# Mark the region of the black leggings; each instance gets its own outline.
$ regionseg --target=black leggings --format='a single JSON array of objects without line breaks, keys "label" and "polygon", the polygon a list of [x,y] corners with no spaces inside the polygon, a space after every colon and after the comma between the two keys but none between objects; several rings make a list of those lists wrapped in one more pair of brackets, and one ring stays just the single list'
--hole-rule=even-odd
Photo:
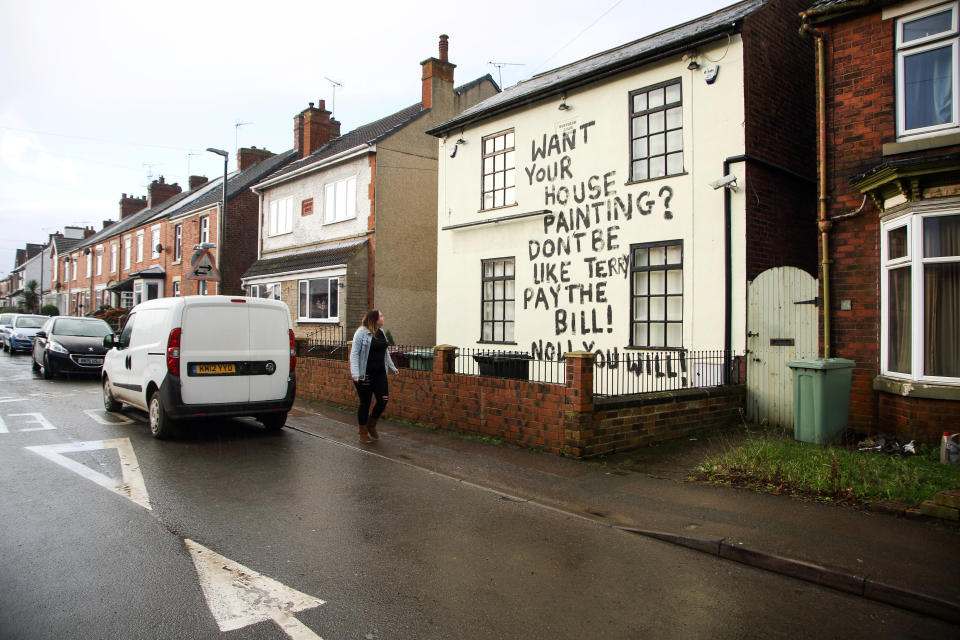
[{"label": "black leggings", "polygon": [[[383,374],[373,375],[354,383],[360,400],[358,411],[358,424],[363,425],[367,423],[369,412],[372,419],[379,419],[388,403],[388,388],[387,375]],[[370,414],[371,399],[374,394],[377,400]]]}]

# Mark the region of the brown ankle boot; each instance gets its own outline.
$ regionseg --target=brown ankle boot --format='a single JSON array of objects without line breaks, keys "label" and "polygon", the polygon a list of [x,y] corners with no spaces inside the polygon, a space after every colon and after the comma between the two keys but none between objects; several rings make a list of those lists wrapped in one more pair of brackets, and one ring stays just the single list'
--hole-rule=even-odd
[{"label": "brown ankle boot", "polygon": [[359,425],[359,439],[361,443],[365,444],[369,444],[373,442],[368,433],[368,424]]},{"label": "brown ankle boot", "polygon": [[376,430],[376,425],[379,419],[370,417],[368,420],[367,425],[367,429],[370,437],[374,440],[379,440],[379,436]]}]

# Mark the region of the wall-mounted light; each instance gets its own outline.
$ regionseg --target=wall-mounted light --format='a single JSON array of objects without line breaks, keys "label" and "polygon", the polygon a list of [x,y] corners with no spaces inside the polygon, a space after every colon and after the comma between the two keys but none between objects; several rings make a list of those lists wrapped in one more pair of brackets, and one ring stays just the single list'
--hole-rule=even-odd
[{"label": "wall-mounted light", "polygon": [[155,252],[159,254],[160,253],[162,253],[164,249],[163,248],[162,244],[158,243],[155,247]]},{"label": "wall-mounted light", "polygon": [[558,110],[565,111],[569,110],[573,108],[566,104],[566,97],[565,93],[561,95],[561,102],[558,106]]},{"label": "wall-mounted light", "polygon": [[91,251],[89,247],[83,250],[83,254],[86,255],[90,255]]}]

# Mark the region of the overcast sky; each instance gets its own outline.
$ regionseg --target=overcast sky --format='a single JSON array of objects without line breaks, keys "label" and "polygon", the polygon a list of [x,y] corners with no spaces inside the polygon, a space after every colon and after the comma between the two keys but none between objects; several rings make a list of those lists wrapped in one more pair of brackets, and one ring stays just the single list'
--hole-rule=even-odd
[{"label": "overcast sky", "polygon": [[[420,101],[420,61],[438,54],[438,34],[450,35],[449,60],[456,64],[455,83],[460,85],[489,73],[507,87],[531,76],[682,23],[734,3],[730,0],[601,0],[595,2],[512,0],[398,2],[378,0],[338,3],[271,1],[168,0],[164,2],[77,0],[0,0],[0,278],[14,268],[15,250],[28,242],[45,243],[49,235],[70,225],[102,227],[102,221],[117,218],[120,194],[146,195],[146,184],[160,176],[185,188],[190,173],[214,178],[223,173],[222,159],[204,151],[208,146],[229,150],[232,172],[236,146],[259,146],[278,153],[293,147],[293,116],[313,101],[335,102],[331,79],[337,82],[334,113],[344,133]],[[512,63],[498,68],[489,63]]]}]

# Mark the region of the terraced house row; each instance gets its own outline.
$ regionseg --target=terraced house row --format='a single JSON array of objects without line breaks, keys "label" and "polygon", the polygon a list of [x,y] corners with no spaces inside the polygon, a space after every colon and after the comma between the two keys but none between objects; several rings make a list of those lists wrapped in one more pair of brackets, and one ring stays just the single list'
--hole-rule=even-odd
[{"label": "terraced house row", "polygon": [[[854,361],[849,423],[857,429],[895,431],[931,441],[945,417],[960,418],[960,204],[960,129],[957,2],[930,0],[749,0],[536,76],[502,91],[488,75],[457,86],[444,35],[437,55],[421,62],[420,102],[344,134],[321,100],[294,116],[294,148],[275,155],[258,148],[240,150],[240,169],[228,177],[226,210],[220,211],[221,181],[192,179],[186,190],[157,180],[144,200],[123,196],[120,220],[93,234],[52,243],[51,295],[63,311],[85,312],[102,304],[128,306],[151,297],[219,292],[279,298],[287,302],[298,337],[344,336],[368,307],[384,309],[397,342],[520,352],[541,361],[561,361],[570,351],[590,354],[599,380],[606,371],[639,385],[650,377],[672,391],[727,382],[746,376],[747,418],[790,426],[793,416],[792,374],[787,362],[800,357],[843,357]],[[218,285],[186,278],[193,246],[211,242],[222,279]],[[702,364],[691,355],[709,349],[725,354],[721,360]],[[646,357],[644,366],[629,365],[633,356]]]}]

